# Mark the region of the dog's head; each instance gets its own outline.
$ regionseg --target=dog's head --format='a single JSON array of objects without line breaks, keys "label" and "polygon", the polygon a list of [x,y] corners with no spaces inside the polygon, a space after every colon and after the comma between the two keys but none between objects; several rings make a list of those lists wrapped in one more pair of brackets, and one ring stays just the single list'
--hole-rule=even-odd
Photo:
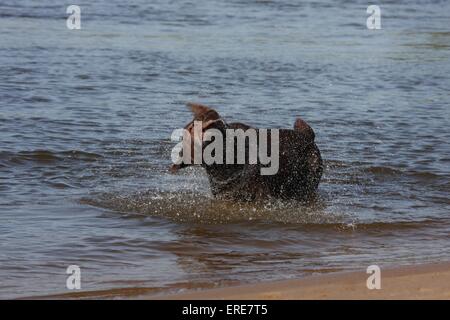
[{"label": "dog's head", "polygon": [[[189,136],[189,139],[183,139],[183,149],[190,148],[191,152],[191,164],[194,163],[194,144],[197,143],[201,144],[203,150],[208,143],[203,141],[204,132],[210,129],[216,129],[224,132],[226,128],[226,123],[215,110],[207,106],[195,103],[188,103],[187,105],[193,113],[193,120],[184,127],[185,131]],[[190,165],[183,162],[179,164],[173,164],[170,168],[170,172],[176,172],[177,170]],[[194,132],[196,128],[198,131]]]}]

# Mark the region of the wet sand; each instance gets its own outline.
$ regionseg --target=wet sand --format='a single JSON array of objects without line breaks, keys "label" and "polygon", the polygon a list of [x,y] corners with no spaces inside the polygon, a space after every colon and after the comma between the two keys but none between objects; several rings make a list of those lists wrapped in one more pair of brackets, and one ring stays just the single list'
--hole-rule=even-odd
[{"label": "wet sand", "polygon": [[381,270],[381,289],[375,289],[369,290],[366,285],[367,278],[371,276],[364,271],[314,276],[302,279],[279,281],[199,291],[188,292],[180,294],[148,298],[165,299],[268,299],[398,299],[450,299],[450,262],[437,264],[392,268]]},{"label": "wet sand", "polygon": [[291,300],[310,299],[450,299],[450,262],[432,264],[386,268],[381,268],[381,289],[375,289],[369,290],[366,285],[367,279],[370,275],[363,270],[359,272],[336,273],[324,275],[315,275],[299,279],[264,282],[255,284],[231,286],[213,289],[200,289],[190,288],[181,293],[171,294],[165,294],[160,289],[150,288],[127,288],[106,290],[77,292],[58,295],[32,297],[32,299],[140,299],[159,300],[163,299],[186,300],[215,300],[219,299],[232,300],[242,300],[253,299],[260,300],[283,299]]}]

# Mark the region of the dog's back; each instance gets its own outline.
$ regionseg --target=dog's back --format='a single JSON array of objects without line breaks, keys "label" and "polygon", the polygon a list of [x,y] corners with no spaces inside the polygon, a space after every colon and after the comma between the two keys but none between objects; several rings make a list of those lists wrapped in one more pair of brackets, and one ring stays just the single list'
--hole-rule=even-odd
[{"label": "dog's back", "polygon": [[[205,166],[210,180],[212,192],[215,196],[245,200],[251,200],[260,199],[268,196],[285,199],[291,199],[306,200],[311,198],[315,193],[318,187],[323,170],[322,158],[319,150],[314,141],[314,131],[301,119],[301,127],[292,129],[279,129],[279,167],[277,173],[273,175],[261,175],[260,169],[263,165],[259,162],[255,164],[229,164]],[[251,127],[239,123],[229,124],[229,128],[246,130]],[[268,130],[268,139],[271,140],[271,134]]]}]

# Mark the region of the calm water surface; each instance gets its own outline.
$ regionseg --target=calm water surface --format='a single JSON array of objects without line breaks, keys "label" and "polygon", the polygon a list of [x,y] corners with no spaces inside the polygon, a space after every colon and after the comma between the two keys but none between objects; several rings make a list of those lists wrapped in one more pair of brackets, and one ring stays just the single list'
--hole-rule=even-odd
[{"label": "calm water surface", "polygon": [[[389,1],[382,5],[382,31],[366,29],[366,1],[159,1],[77,1],[82,10],[82,30],[72,32],[66,28],[66,3],[59,1],[2,0],[0,4],[0,298],[6,298],[66,292],[66,268],[73,263],[82,267],[82,290],[94,290],[130,287],[146,287],[161,292],[294,277],[345,270],[363,270],[370,264],[385,266],[449,260],[450,256],[450,1]],[[260,204],[222,203],[211,198],[205,172],[194,168],[177,175],[169,175],[172,130],[183,126],[192,117],[183,105],[189,100],[213,105],[226,118],[261,127],[292,127],[295,118],[301,116],[313,126],[326,166],[317,204],[310,206],[272,201]]]}]

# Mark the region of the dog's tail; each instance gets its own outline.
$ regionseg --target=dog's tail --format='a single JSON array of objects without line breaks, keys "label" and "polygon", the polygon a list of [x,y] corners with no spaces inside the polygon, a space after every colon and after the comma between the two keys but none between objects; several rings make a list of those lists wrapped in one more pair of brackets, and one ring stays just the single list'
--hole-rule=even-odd
[{"label": "dog's tail", "polygon": [[309,140],[314,141],[315,137],[315,134],[313,130],[309,125],[307,122],[300,118],[297,118],[294,125],[294,130],[296,130],[302,132],[305,136],[307,140]]}]

